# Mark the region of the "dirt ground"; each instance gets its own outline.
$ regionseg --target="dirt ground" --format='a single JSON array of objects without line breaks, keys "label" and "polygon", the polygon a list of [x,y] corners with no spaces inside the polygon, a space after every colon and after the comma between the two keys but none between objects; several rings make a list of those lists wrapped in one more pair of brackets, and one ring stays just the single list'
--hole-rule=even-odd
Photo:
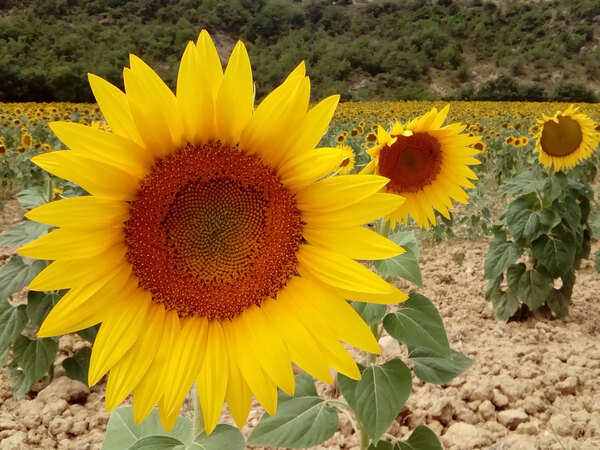
[{"label": "dirt ground", "polygon": [[[414,378],[412,395],[388,432],[403,439],[418,425],[424,424],[434,429],[446,449],[600,449],[600,348],[598,337],[600,330],[600,277],[594,269],[592,259],[584,261],[578,274],[569,317],[565,320],[513,322],[507,323],[494,321],[491,304],[484,301],[483,263],[488,245],[487,241],[453,241],[421,248],[421,268],[425,287],[419,291],[429,297],[438,307],[443,318],[452,347],[475,359],[474,367],[445,386],[425,384]],[[103,405],[105,386],[104,381],[91,388],[65,377],[60,362],[87,342],[66,335],[61,340],[54,381],[48,386],[41,385],[18,401],[11,398],[10,378],[4,370],[0,372],[0,450],[33,449],[99,449],[109,416]],[[319,448],[328,449],[358,449],[358,439],[347,419],[341,415],[338,433]],[[14,201],[8,201],[0,215],[0,232],[19,220],[20,209]],[[380,342],[383,352],[380,361],[406,354],[390,336],[383,336]],[[254,408],[243,431],[248,436],[262,414],[260,408]],[[0,250],[0,265],[10,255],[11,249]],[[407,292],[414,288],[403,283],[402,288]],[[596,251],[600,246],[597,241],[592,248]],[[184,411],[190,411],[188,398]],[[321,384],[320,390],[331,389]]]}]

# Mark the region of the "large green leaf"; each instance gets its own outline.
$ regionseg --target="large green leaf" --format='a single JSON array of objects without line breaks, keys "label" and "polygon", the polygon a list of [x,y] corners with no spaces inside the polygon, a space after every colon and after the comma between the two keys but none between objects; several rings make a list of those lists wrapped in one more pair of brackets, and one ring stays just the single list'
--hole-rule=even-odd
[{"label": "large green leaf", "polygon": [[144,437],[136,442],[130,446],[128,450],[186,450],[187,446],[179,440],[175,438],[168,436],[155,435],[151,436]]},{"label": "large green leaf", "polygon": [[362,380],[353,380],[338,373],[338,384],[342,394],[373,441],[377,442],[383,434],[389,427],[402,408],[409,396],[412,388],[412,379],[410,370],[400,359],[395,359],[380,365],[370,365],[362,370]]},{"label": "large green leaf", "polygon": [[185,443],[191,443],[193,439],[192,430],[192,421],[188,418],[179,416],[173,429],[169,432],[165,431],[160,421],[158,410],[155,408],[143,422],[138,425],[134,424],[133,409],[130,405],[117,408],[111,413],[107,427],[104,441],[102,445],[102,450],[127,450],[136,442],[144,437],[151,436],[168,436],[179,440]]},{"label": "large green leaf", "polygon": [[0,299],[6,299],[15,293],[19,291],[29,284],[35,277],[46,265],[47,261],[34,260],[15,255],[6,263],[0,269]]},{"label": "large green leaf", "polygon": [[11,306],[6,299],[0,298],[0,353],[4,353],[10,346],[17,336],[19,336],[22,331],[27,324],[26,305],[20,305],[16,307]]},{"label": "large green leaf", "polygon": [[26,336],[20,335],[15,340],[13,346],[14,359],[23,370],[25,374],[32,382],[36,382],[44,376],[49,370],[54,362],[58,348],[58,340],[52,338],[30,339]]},{"label": "large green leaf", "polygon": [[519,280],[518,287],[518,296],[521,301],[535,310],[541,306],[549,299],[552,289],[553,279],[542,266],[538,269],[531,269],[524,272]]},{"label": "large green leaf", "polygon": [[575,242],[567,242],[554,235],[543,235],[534,242],[532,246],[533,254],[548,271],[554,276],[559,276],[572,267],[577,250]]},{"label": "large green leaf", "polygon": [[507,223],[508,228],[514,239],[518,241],[522,239],[526,242],[532,242],[540,236],[549,231],[560,222],[561,218],[556,212],[551,209],[546,208],[541,210],[535,210],[527,209],[517,212],[510,222]]},{"label": "large green leaf", "polygon": [[192,444],[187,447],[191,450],[220,450],[224,449],[231,450],[243,450],[245,447],[245,440],[239,429],[230,425],[219,424],[208,437],[204,431],[195,438]]},{"label": "large green leaf", "polygon": [[506,181],[502,184],[501,189],[504,193],[511,195],[524,195],[542,190],[546,178],[545,174],[538,171],[526,171],[513,178]]},{"label": "large green leaf", "polygon": [[422,287],[422,278],[419,265],[419,252],[418,245],[413,230],[393,233],[388,237],[406,250],[403,254],[383,260],[375,261],[375,267],[379,275],[386,276],[397,276]]},{"label": "large green leaf", "polygon": [[518,288],[519,281],[525,272],[527,268],[524,263],[520,263],[516,264],[513,264],[507,268],[506,274],[506,278],[508,286],[510,290],[514,290],[516,292]]},{"label": "large green leaf", "polygon": [[11,378],[11,389],[13,398],[17,399],[21,397],[27,393],[35,382],[30,380],[22,368],[20,367],[13,361],[9,366],[9,371]]},{"label": "large green leaf", "polygon": [[289,399],[279,406],[274,416],[264,415],[247,441],[248,445],[275,447],[280,446],[292,448],[298,448],[311,447],[319,444],[330,438],[336,432],[338,425],[338,415],[335,409],[327,405],[321,397],[307,396]]},{"label": "large green leaf", "polygon": [[553,289],[549,298],[546,303],[551,310],[557,317],[561,318],[565,318],[568,314],[568,306],[569,308],[572,292],[572,287],[564,286],[560,289]]},{"label": "large green leaf", "polygon": [[495,236],[490,245],[484,264],[484,279],[494,279],[498,277],[512,264],[519,258],[521,252],[518,246],[512,242],[506,242],[504,232]]},{"label": "large green leaf", "polygon": [[409,347],[409,358],[413,361],[415,375],[425,382],[442,385],[446,385],[453,379],[470,368],[474,361],[459,352],[452,350],[452,358],[445,358],[438,355],[427,349],[418,347],[414,348]]},{"label": "large green leaf", "polygon": [[35,186],[23,190],[16,194],[16,197],[20,204],[24,209],[31,209],[48,202],[42,186]]},{"label": "large green leaf", "polygon": [[89,363],[91,356],[91,347],[85,347],[77,351],[74,355],[63,360],[62,364],[67,374],[70,378],[75,379],[87,384],[88,382]]},{"label": "large green leaf", "polygon": [[96,337],[99,330],[99,324],[98,324],[85,329],[77,331],[77,334],[84,339],[92,343],[94,343]]},{"label": "large green leaf", "polygon": [[47,225],[28,220],[0,234],[0,246],[22,246],[47,233],[50,227]]},{"label": "large green leaf", "polygon": [[435,433],[429,428],[423,425],[418,425],[409,438],[405,441],[397,441],[394,450],[443,450],[441,445]]},{"label": "large green leaf", "polygon": [[494,311],[494,315],[497,320],[507,321],[509,319],[517,312],[520,303],[516,291],[511,290],[507,292],[503,292],[492,300],[492,303]]},{"label": "large green leaf", "polygon": [[582,213],[578,203],[576,199],[572,196],[568,196],[562,201],[558,200],[554,202],[552,206],[553,208],[561,218],[565,220],[569,227],[574,231],[580,228],[581,224]]},{"label": "large green leaf", "polygon": [[313,377],[306,373],[302,373],[295,376],[295,389],[294,396],[290,396],[281,390],[282,389],[278,390],[278,405],[292,398],[311,396],[317,397],[318,395],[316,388]]},{"label": "large green leaf", "polygon": [[379,322],[385,315],[387,309],[386,305],[382,304],[369,303],[357,301],[352,301],[351,305],[358,313],[369,326]]},{"label": "large green leaf", "polygon": [[29,319],[35,327],[39,328],[50,310],[55,306],[65,293],[65,291],[56,291],[46,292],[28,291],[28,301],[26,311]]},{"label": "large green leaf", "polygon": [[383,322],[384,327],[391,336],[403,343],[428,348],[434,352],[447,357],[451,357],[451,351],[443,323],[442,319],[436,307],[427,297],[415,293],[411,293],[408,299],[397,309],[386,316]]},{"label": "large green leaf", "polygon": [[546,180],[543,189],[546,196],[552,202],[558,198],[562,194],[563,194],[568,185],[568,178],[566,174],[562,172],[553,172]]}]

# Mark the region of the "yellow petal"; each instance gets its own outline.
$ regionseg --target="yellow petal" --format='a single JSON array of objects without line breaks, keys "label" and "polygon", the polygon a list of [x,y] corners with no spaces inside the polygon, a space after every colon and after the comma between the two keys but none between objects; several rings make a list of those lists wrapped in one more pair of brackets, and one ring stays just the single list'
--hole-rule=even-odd
[{"label": "yellow petal", "polygon": [[377,193],[350,206],[333,212],[316,212],[306,211],[302,213],[303,220],[307,223],[317,227],[322,227],[330,229],[345,229],[369,222],[385,215],[398,208],[404,202],[404,198],[394,194]]},{"label": "yellow petal", "polygon": [[109,161],[127,171],[134,171],[140,178],[145,175],[154,162],[150,154],[142,147],[127,138],[111,133],[76,123],[66,122],[55,122],[49,124],[50,128],[65,145],[72,150],[77,152],[86,157],[102,161]]},{"label": "yellow petal", "polygon": [[38,331],[38,336],[45,337],[71,333],[87,328],[101,322],[111,314],[113,310],[119,308],[120,293],[124,291],[129,279],[131,271],[130,267],[125,266],[122,270],[118,270],[91,284],[70,289],[51,310]]},{"label": "yellow petal", "polygon": [[204,419],[204,426],[207,434],[211,433],[217,424],[222,410],[228,382],[229,369],[227,343],[220,322],[215,320],[208,324],[206,351],[202,367],[196,381],[197,391]]},{"label": "yellow petal", "polygon": [[303,227],[302,235],[310,244],[334,251],[348,257],[355,259],[385,259],[396,256],[403,253],[404,249],[392,241],[365,227],[356,227],[345,229],[340,229],[330,230],[326,228],[317,228],[308,224]]},{"label": "yellow petal", "polygon": [[204,318],[199,317],[195,317],[188,320],[183,326],[180,334],[174,347],[168,365],[168,370],[165,376],[164,384],[165,390],[163,399],[164,403],[164,408],[166,416],[170,416],[174,411],[178,412],[184,400],[200,371],[206,350],[207,340],[208,321]]},{"label": "yellow petal", "polygon": [[290,355],[291,359],[299,366],[314,377],[326,383],[332,383],[331,373],[328,368],[327,359],[323,356],[319,345],[305,327],[295,317],[293,313],[286,308],[287,302],[293,301],[285,288],[278,292],[277,300],[268,299],[261,305],[261,309],[268,318],[275,330],[281,337],[285,343]]},{"label": "yellow petal", "polygon": [[215,117],[218,136],[223,144],[232,146],[238,143],[242,131],[250,119],[252,112],[254,92],[251,67],[245,45],[239,40],[232,52],[222,80],[215,107]]},{"label": "yellow petal", "polygon": [[124,241],[123,231],[122,227],[115,227],[95,229],[80,229],[72,227],[63,227],[49,233],[18,249],[18,253],[23,256],[39,259],[50,259],[67,258],[71,259],[92,257],[103,253],[116,244]]},{"label": "yellow petal", "polygon": [[360,264],[353,260],[333,252],[310,245],[301,245],[297,253],[298,263],[298,271],[303,277],[305,273],[331,286],[348,290],[376,294],[389,294],[397,290],[395,287],[385,281],[376,274]]},{"label": "yellow petal", "polygon": [[130,111],[129,104],[126,94],[118,88],[105,80],[93,74],[88,74],[89,83],[97,102],[108,125],[115,134],[125,137],[140,145],[144,144],[135,125]]},{"label": "yellow petal", "polygon": [[25,216],[31,220],[58,227],[78,226],[83,227],[91,226],[96,227],[103,227],[123,223],[129,217],[129,203],[121,201],[101,198],[90,196],[79,196],[46,203],[26,213]]},{"label": "yellow petal", "polygon": [[137,425],[144,420],[162,397],[165,390],[164,383],[166,374],[168,370],[169,357],[181,331],[179,318],[175,311],[167,311],[165,315],[165,322],[163,336],[157,348],[156,354],[147,370],[145,375],[135,387],[133,393],[134,420]]},{"label": "yellow petal", "polygon": [[89,367],[88,382],[90,386],[96,384],[121,358],[137,341],[147,321],[147,314],[151,301],[150,294],[140,289],[131,289],[121,294],[128,301],[122,301],[120,310],[102,323],[94,343]]},{"label": "yellow petal", "polygon": [[72,181],[93,195],[105,198],[124,200],[135,200],[139,186],[138,180],[134,175],[107,163],[83,157],[72,151],[56,151],[51,153],[41,154],[34,157],[30,160],[43,169],[59,177]]},{"label": "yellow petal", "polygon": [[[386,144],[392,139],[389,133],[380,125],[378,125],[377,130],[377,136],[379,144]],[[396,134],[400,134],[402,131],[402,127],[397,121],[394,126],[395,131],[400,131],[400,133],[393,133]]]},{"label": "yellow petal", "polygon": [[296,196],[296,202],[299,209],[303,211],[318,212],[329,212],[336,211],[354,204],[372,195],[377,192],[389,182],[388,178],[372,175],[341,175],[328,178],[319,181],[311,185],[299,192]]},{"label": "yellow petal", "polygon": [[211,94],[212,100],[216,100],[223,77],[223,71],[220,59],[214,44],[207,31],[203,29],[200,33],[196,47],[196,59],[206,73],[207,88]]},{"label": "yellow petal", "polygon": [[228,383],[225,397],[232,416],[239,429],[243,427],[247,419],[251,407],[252,399],[252,393],[249,387],[241,373],[237,363],[230,350],[229,354],[230,358]]},{"label": "yellow petal", "polygon": [[287,161],[278,171],[278,176],[287,189],[293,192],[298,192],[304,187],[323,177],[332,173],[338,168],[345,157],[344,153],[338,148],[318,148],[313,150],[309,150]]},{"label": "yellow petal", "polygon": [[125,257],[126,249],[124,245],[116,245],[102,254],[90,258],[72,259],[59,259],[52,263],[36,276],[29,286],[29,290],[44,291],[64,289],[80,286],[96,282],[104,276],[119,268]]},{"label": "yellow petal", "polygon": [[145,374],[153,359],[160,344],[162,338],[165,322],[165,310],[161,304],[151,303],[145,324],[138,340],[124,356],[111,368],[108,379],[106,389],[106,396],[105,401],[107,410],[110,411],[120,404],[134,388],[139,382]]}]

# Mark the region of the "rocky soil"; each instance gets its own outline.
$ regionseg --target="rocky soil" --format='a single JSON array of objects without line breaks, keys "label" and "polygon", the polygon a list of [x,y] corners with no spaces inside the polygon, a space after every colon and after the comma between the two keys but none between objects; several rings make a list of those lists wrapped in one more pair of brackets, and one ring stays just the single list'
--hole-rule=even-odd
[{"label": "rocky soil", "polygon": [[[487,241],[453,241],[435,246],[426,246],[421,249],[421,266],[425,288],[419,291],[436,303],[444,320],[452,347],[475,359],[473,368],[446,386],[435,386],[413,379],[413,393],[389,431],[394,436],[407,437],[417,425],[426,424],[436,432],[447,449],[600,449],[600,347],[598,337],[600,330],[600,276],[595,271],[591,260],[585,261],[579,271],[570,316],[565,320],[513,322],[505,323],[494,321],[491,305],[484,301],[483,261],[487,250]],[[35,389],[19,400],[12,399],[8,374],[0,370],[0,450],[35,449],[100,449],[108,418],[103,403],[105,386],[104,381],[90,389],[81,383],[67,378],[59,362],[87,343],[76,336],[66,336],[61,338],[54,382],[48,385],[38,384]],[[358,439],[346,418],[341,415],[339,431],[320,448],[326,449],[358,449]],[[19,220],[20,208],[13,202],[7,202],[0,218],[0,232]],[[406,354],[389,335],[381,338],[382,360]],[[259,407],[252,411],[243,433],[249,434],[262,414]],[[0,254],[0,264],[8,257],[12,249],[4,249]],[[407,292],[413,288],[405,283],[402,287]],[[320,390],[331,389],[321,384]],[[189,413],[189,405],[183,409]]]}]

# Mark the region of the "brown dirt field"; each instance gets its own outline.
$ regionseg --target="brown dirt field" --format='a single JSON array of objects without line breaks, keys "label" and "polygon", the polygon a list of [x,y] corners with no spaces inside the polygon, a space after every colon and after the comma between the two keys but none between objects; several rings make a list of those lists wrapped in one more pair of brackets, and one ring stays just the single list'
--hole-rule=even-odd
[{"label": "brown dirt field", "polygon": [[[488,245],[487,240],[473,241],[455,240],[438,245],[421,247],[421,268],[425,287],[419,290],[436,304],[444,321],[452,347],[475,359],[474,367],[445,386],[425,384],[413,377],[413,393],[389,431],[391,435],[405,439],[417,425],[424,424],[434,429],[446,449],[600,449],[600,347],[597,340],[600,327],[600,277],[594,269],[592,259],[584,261],[578,275],[569,317],[565,320],[513,322],[507,323],[494,321],[491,305],[484,301],[483,263]],[[61,337],[54,381],[49,386],[39,385],[20,400],[11,399],[10,376],[4,370],[0,371],[0,450],[33,449],[99,449],[109,416],[103,405],[105,380],[90,389],[78,382],[66,378],[60,362],[86,343],[74,336]],[[340,415],[340,428],[334,436],[319,448],[328,449],[358,449],[358,439],[347,419]],[[20,220],[21,211],[15,201],[7,201],[0,216],[0,231],[9,228]],[[383,353],[379,361],[406,354],[390,336],[383,336],[380,342]],[[259,407],[253,409],[243,432],[248,436],[262,413]],[[0,264],[12,253],[13,249],[1,249]],[[404,282],[401,286],[406,293],[414,288]],[[331,387],[319,385],[320,391],[328,391]],[[183,412],[190,412],[189,398]],[[597,241],[592,250],[600,248]]]}]

